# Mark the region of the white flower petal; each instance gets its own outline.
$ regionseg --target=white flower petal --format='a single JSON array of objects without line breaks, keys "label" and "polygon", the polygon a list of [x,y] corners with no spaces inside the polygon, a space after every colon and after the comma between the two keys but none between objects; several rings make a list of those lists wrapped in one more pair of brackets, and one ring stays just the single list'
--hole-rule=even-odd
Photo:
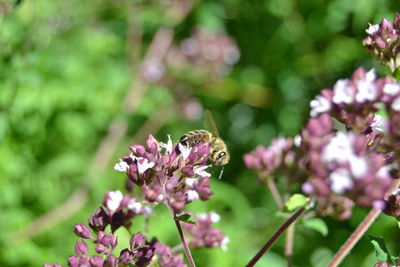
[{"label": "white flower petal", "polygon": [[318,95],[315,99],[310,102],[311,111],[310,112],[311,117],[315,117],[319,115],[320,114],[327,112],[331,109],[331,103],[325,97]]},{"label": "white flower petal", "polygon": [[188,190],[186,193],[186,198],[188,202],[191,202],[195,200],[199,199],[199,194],[194,190]]},{"label": "white flower petal", "polygon": [[300,135],[296,135],[294,138],[294,143],[296,147],[300,147],[302,141],[302,137]]},{"label": "white flower petal", "polygon": [[365,79],[359,80],[357,83],[357,87],[358,89],[355,97],[357,102],[359,103],[363,103],[367,101],[372,101],[376,99],[378,94],[378,91],[375,85],[374,81],[376,77],[376,75],[374,69],[371,69],[366,75]]},{"label": "white flower petal", "polygon": [[183,145],[180,143],[179,142],[178,147],[181,153],[184,160],[186,160],[188,157],[190,153],[192,148],[188,146]]},{"label": "white flower petal", "polygon": [[194,182],[199,178],[186,178],[185,180],[185,184],[189,187],[193,187]]},{"label": "white flower petal", "polygon": [[349,80],[347,79],[340,79],[342,80],[338,80],[334,86],[333,91],[334,89],[334,93],[332,101],[336,104],[340,104],[344,103],[345,104],[349,104],[353,103],[353,91],[351,87],[349,85]]},{"label": "white flower petal", "polygon": [[400,91],[400,85],[397,83],[389,83],[385,84],[385,85],[383,89],[383,92],[388,95],[393,96],[399,93]]},{"label": "white flower petal", "polygon": [[386,122],[381,115],[378,114],[374,116],[374,119],[371,125],[372,130],[376,131],[377,132],[385,132],[386,128]]},{"label": "white flower petal", "polygon": [[397,97],[393,102],[391,106],[392,109],[396,111],[400,111],[400,97]]},{"label": "white flower petal", "polygon": [[[390,177],[390,167],[386,165],[386,166],[381,167],[378,171],[377,173],[377,177],[383,179],[391,178]],[[398,190],[400,190],[399,188]]]},{"label": "white flower petal", "polygon": [[352,135],[346,135],[346,134],[342,132],[338,132],[335,137],[333,137],[324,149],[322,155],[323,160],[327,162],[333,161],[342,162],[346,162],[354,154],[352,146]]},{"label": "white flower petal", "polygon": [[160,142],[160,146],[163,148],[165,148],[168,153],[172,153],[172,146],[173,148],[171,137],[170,139],[170,135],[168,135],[168,139],[167,144]]},{"label": "white flower petal", "polygon": [[142,205],[140,202],[136,202],[136,200],[135,199],[131,199],[129,203],[128,204],[128,209],[132,210],[133,212],[138,213],[141,211]]},{"label": "white flower petal", "polygon": [[212,175],[204,170],[208,169],[207,168],[211,167],[211,165],[204,165],[206,166],[199,167],[195,169],[194,168],[194,172],[197,176],[198,175],[202,177],[209,177]]},{"label": "white flower petal", "polygon": [[[138,170],[139,174],[142,174],[147,170],[154,167],[154,162],[150,162],[145,158],[142,159],[144,160],[141,160],[142,158],[139,160],[139,158],[137,158],[137,162]],[[141,161],[143,162],[141,164],[140,160]]]},{"label": "white flower petal", "polygon": [[355,178],[361,178],[367,174],[368,168],[368,164],[365,158],[357,156],[353,155],[355,156],[350,157],[350,164],[351,172]]},{"label": "white flower petal", "polygon": [[125,172],[129,169],[129,165],[124,161],[120,160],[120,162],[114,165],[114,170],[122,172]]},{"label": "white flower petal", "polygon": [[113,211],[117,210],[123,198],[123,196],[121,192],[117,190],[118,191],[112,191],[108,193],[108,194],[109,200],[108,198],[106,205],[107,203],[107,208]]},{"label": "white flower petal", "polygon": [[227,249],[227,245],[230,241],[229,237],[226,236],[222,241],[220,246],[222,250],[223,251],[227,251],[228,247]]},{"label": "white flower petal", "polygon": [[213,211],[212,210],[209,214],[210,218],[212,223],[216,223],[220,221],[220,215]]},{"label": "white flower petal", "polygon": [[371,34],[370,35],[374,34],[378,32],[380,27],[379,28],[379,24],[370,24],[369,22],[369,28],[365,30],[367,34]]},{"label": "white flower petal", "polygon": [[329,177],[329,179],[331,182],[330,188],[331,186],[332,191],[338,194],[343,194],[346,190],[351,188],[353,186],[353,182],[350,176],[349,170],[341,168],[343,169],[338,169],[331,173]]}]

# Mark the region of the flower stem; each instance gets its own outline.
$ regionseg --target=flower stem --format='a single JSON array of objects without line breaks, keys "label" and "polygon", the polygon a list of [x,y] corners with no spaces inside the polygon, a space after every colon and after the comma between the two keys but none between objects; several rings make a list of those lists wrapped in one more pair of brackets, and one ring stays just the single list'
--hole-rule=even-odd
[{"label": "flower stem", "polygon": [[257,253],[249,262],[246,266],[247,267],[253,267],[262,256],[272,245],[289,226],[296,221],[296,220],[305,210],[305,208],[301,208],[297,210],[297,211],[293,213],[289,219],[287,219],[273,235],[264,245]]},{"label": "flower stem", "polygon": [[352,234],[342,246],[331,261],[329,262],[328,267],[335,267],[339,265],[350,251],[364,234],[380,214],[382,210],[374,208],[368,214],[353,233]]},{"label": "flower stem", "polygon": [[289,267],[293,266],[292,265],[293,245],[295,229],[295,223],[294,223],[290,225],[286,233],[285,250],[285,256],[287,260],[287,266]]},{"label": "flower stem", "polygon": [[188,245],[185,238],[180,222],[174,213],[174,220],[176,225],[182,242],[185,252],[185,253],[187,257],[191,267],[196,267],[195,263],[192,256]]},{"label": "flower stem", "polygon": [[282,210],[284,206],[283,201],[278,189],[274,180],[273,177],[269,176],[270,177],[266,177],[267,185],[269,189],[270,190],[275,203],[276,203],[277,207],[278,205],[279,210]]}]

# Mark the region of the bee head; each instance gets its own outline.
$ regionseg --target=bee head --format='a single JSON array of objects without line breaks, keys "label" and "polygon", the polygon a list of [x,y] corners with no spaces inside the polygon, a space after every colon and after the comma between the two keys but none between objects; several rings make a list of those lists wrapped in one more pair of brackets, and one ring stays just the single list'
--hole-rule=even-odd
[{"label": "bee head", "polygon": [[[221,151],[215,154],[215,158],[212,157],[212,159],[214,163],[215,166],[221,166],[225,165],[229,162],[230,158],[230,156],[228,152],[226,151]],[[212,156],[214,156],[213,154]]]}]

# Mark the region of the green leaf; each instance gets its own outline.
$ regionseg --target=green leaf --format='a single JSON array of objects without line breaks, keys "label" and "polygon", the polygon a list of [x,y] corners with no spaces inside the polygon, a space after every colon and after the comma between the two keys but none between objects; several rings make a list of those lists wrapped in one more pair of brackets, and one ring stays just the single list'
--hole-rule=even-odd
[{"label": "green leaf", "polygon": [[195,224],[195,222],[191,220],[190,219],[191,215],[190,217],[190,214],[184,213],[184,214],[177,216],[177,219],[180,221],[191,224]]},{"label": "green leaf", "polygon": [[392,264],[394,264],[393,260],[388,249],[384,240],[382,237],[376,237],[369,235],[368,236],[368,237],[375,249],[377,260],[377,262],[386,262]]},{"label": "green leaf", "polygon": [[294,194],[285,204],[285,206],[286,210],[291,211],[293,211],[299,208],[301,208],[306,207],[308,202],[308,198],[305,196],[301,194]]},{"label": "green leaf", "polygon": [[394,78],[395,79],[398,81],[400,80],[400,67],[398,67],[393,73],[392,75]]},{"label": "green leaf", "polygon": [[322,219],[318,218],[313,218],[303,221],[303,225],[308,228],[316,231],[320,233],[324,236],[326,236],[328,233],[328,228],[326,224]]}]

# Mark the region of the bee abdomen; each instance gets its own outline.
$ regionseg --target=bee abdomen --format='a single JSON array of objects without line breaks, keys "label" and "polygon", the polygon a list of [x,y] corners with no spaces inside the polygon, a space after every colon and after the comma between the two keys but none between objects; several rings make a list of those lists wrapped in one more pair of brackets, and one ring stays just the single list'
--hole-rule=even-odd
[{"label": "bee abdomen", "polygon": [[208,142],[210,139],[210,134],[208,131],[204,130],[194,130],[188,132],[181,137],[179,142],[184,145],[193,146],[201,142]]}]

